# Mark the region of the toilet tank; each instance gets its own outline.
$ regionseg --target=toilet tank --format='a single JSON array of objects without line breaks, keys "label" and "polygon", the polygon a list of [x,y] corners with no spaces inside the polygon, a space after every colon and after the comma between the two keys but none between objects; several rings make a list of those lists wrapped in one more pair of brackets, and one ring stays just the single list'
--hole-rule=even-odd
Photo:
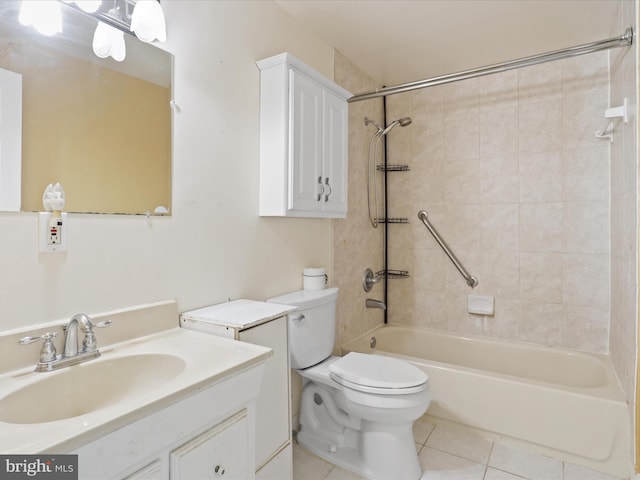
[{"label": "toilet tank", "polygon": [[331,355],[334,347],[336,326],[336,303],[338,292],[338,287],[320,290],[302,290],[286,294],[266,300],[268,302],[296,306],[296,310],[287,315],[289,324],[289,344],[291,369],[303,369],[319,363]]}]

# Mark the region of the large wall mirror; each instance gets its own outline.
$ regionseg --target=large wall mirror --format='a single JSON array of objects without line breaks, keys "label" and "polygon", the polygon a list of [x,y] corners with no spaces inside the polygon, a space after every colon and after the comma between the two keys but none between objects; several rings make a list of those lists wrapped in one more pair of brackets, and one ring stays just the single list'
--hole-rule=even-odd
[{"label": "large wall mirror", "polygon": [[[42,194],[47,184],[60,182],[66,193],[66,212],[142,214],[171,208],[171,55],[159,48],[142,42],[132,35],[125,35],[127,54],[123,62],[95,57],[92,50],[92,40],[97,21],[70,9],[63,8],[63,32],[51,37],[43,36],[30,27],[22,26],[18,20],[20,1],[1,1],[0,6],[0,195],[12,186],[3,185],[2,163],[11,155],[2,149],[6,145],[15,144],[21,173],[19,211],[42,211]],[[1,110],[7,106],[19,110],[12,115]],[[22,102],[11,102],[21,95]]]}]

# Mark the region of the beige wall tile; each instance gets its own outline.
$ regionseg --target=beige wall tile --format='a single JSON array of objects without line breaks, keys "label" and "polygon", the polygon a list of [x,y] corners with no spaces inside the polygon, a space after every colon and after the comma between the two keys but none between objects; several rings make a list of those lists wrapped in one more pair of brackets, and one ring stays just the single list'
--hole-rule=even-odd
[{"label": "beige wall tile", "polygon": [[521,105],[519,108],[519,120],[518,124],[519,130],[519,149],[520,153],[529,153],[559,151],[562,146],[562,105],[555,101],[546,101],[544,102]]},{"label": "beige wall tile", "polygon": [[480,202],[486,204],[511,203],[515,203],[519,201],[519,188],[518,155],[508,155],[510,156],[480,157]]},{"label": "beige wall tile", "polygon": [[610,269],[610,255],[598,254],[563,254],[563,303],[571,305],[596,306],[605,307],[609,305]]},{"label": "beige wall tile", "polygon": [[560,101],[562,93],[562,75],[560,62],[551,62],[520,69],[517,71],[518,81],[518,101],[520,106],[533,103],[537,103],[551,101]]},{"label": "beige wall tile", "polygon": [[557,346],[562,345],[563,306],[560,304],[523,302],[521,308],[521,318],[519,332],[519,339],[522,341],[552,346]]},{"label": "beige wall tile", "polygon": [[520,205],[520,250],[524,252],[559,252],[562,250],[563,216],[563,204],[560,202],[553,202],[549,203],[528,203]]},{"label": "beige wall tile", "polygon": [[521,154],[519,158],[519,190],[521,202],[541,202],[562,201],[562,152],[559,150],[545,153],[535,153]]},{"label": "beige wall tile", "polygon": [[563,170],[562,174],[563,188],[563,200],[568,201],[608,200],[610,191],[610,167],[608,146],[600,146],[576,149],[565,149],[563,153]]},{"label": "beige wall tile", "polygon": [[563,281],[562,262],[562,254],[558,253],[532,253],[522,252],[520,255],[520,298],[525,301],[534,302],[556,303],[561,304],[563,299],[562,292]]},{"label": "beige wall tile", "polygon": [[609,202],[605,201],[579,202],[564,202],[563,207],[563,246],[565,252],[578,253],[610,253],[609,208]]}]

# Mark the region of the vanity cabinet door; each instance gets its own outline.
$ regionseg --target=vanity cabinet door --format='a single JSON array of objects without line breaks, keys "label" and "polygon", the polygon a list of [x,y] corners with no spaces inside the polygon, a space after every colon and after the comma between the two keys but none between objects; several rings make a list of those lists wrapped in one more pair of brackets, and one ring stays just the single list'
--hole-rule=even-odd
[{"label": "vanity cabinet door", "polygon": [[249,454],[249,444],[250,440],[249,423],[246,410],[242,410],[234,416],[204,432],[171,452],[169,456],[170,479],[177,480],[197,480],[223,479],[244,480],[254,478],[253,462]]},{"label": "vanity cabinet door", "polygon": [[346,215],[347,210],[348,172],[348,105],[345,100],[325,89],[323,98],[324,112],[323,120],[324,126],[323,131],[324,137],[323,142],[324,146],[323,153],[323,193],[321,197],[321,207],[324,212],[339,217]]},{"label": "vanity cabinet door", "polygon": [[321,207],[323,187],[323,171],[322,164],[323,150],[322,146],[323,122],[323,88],[306,75],[295,70],[291,69],[290,74],[291,115],[290,119],[291,137],[291,166],[289,196],[289,209],[299,211],[312,211],[317,210]]},{"label": "vanity cabinet door", "polygon": [[122,480],[163,480],[167,477],[165,471],[163,468],[163,462],[161,459],[157,459],[139,470],[128,476]]}]

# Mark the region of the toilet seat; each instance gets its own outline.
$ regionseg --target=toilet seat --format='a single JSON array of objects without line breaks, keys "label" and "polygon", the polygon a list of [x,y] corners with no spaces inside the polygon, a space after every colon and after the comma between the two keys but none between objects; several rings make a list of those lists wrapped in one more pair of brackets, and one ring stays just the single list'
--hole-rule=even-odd
[{"label": "toilet seat", "polygon": [[417,367],[401,360],[383,356],[351,352],[329,365],[330,375],[333,380],[347,388],[367,393],[390,395],[398,395],[416,393],[428,389],[428,375]]}]

